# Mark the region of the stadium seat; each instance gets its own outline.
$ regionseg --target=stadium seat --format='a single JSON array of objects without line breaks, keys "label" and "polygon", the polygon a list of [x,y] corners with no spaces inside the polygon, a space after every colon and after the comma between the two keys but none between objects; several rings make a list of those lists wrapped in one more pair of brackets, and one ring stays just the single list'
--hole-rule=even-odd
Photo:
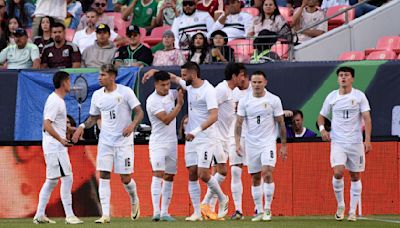
[{"label": "stadium seat", "polygon": [[70,42],[72,42],[73,39],[75,34],[75,30],[70,28],[67,28],[66,31],[66,35],[65,39]]},{"label": "stadium seat", "polygon": [[[329,20],[328,21],[328,30],[331,30],[342,25],[342,24],[346,23],[346,13],[343,13]],[[342,10],[349,8],[350,7],[346,5],[343,5],[339,6],[329,7],[326,13],[326,17],[328,17],[332,16]],[[350,21],[354,19],[355,17],[355,10],[353,9],[348,11],[347,10],[348,17],[348,21]]]},{"label": "stadium seat", "polygon": [[289,49],[289,45],[287,44],[282,44],[282,43],[278,41],[271,47],[271,51],[272,51],[278,54],[281,59],[288,59]]},{"label": "stadium seat", "polygon": [[246,56],[250,56],[253,54],[254,50],[253,44],[253,40],[249,39],[236,39],[228,42],[228,44],[233,50],[234,48],[235,55],[239,55],[240,54]]},{"label": "stadium seat", "polygon": [[292,20],[292,15],[291,17],[289,8],[285,7],[279,7],[279,11],[280,13],[285,19],[289,25],[291,24]]},{"label": "stadium seat", "polygon": [[242,7],[241,12],[245,12],[250,14],[254,17],[258,16],[259,14],[259,10],[257,8],[253,7],[246,7],[244,8],[243,9]]},{"label": "stadium seat", "polygon": [[400,54],[399,54],[397,59],[400,60]]},{"label": "stadium seat", "polygon": [[397,57],[395,52],[387,50],[383,50],[381,51],[375,51],[369,54],[366,59],[369,60],[393,60]]},{"label": "stadium seat", "polygon": [[162,41],[162,36],[164,32],[164,31],[172,29],[171,28],[171,26],[163,26],[161,27],[156,27],[151,31],[151,35],[149,37],[145,37],[143,40],[143,41],[152,46],[157,44]]},{"label": "stadium seat", "polygon": [[362,51],[351,51],[347,52],[343,52],[338,59],[338,60],[347,61],[355,61],[364,60],[365,58],[365,53]]},{"label": "stadium seat", "polygon": [[400,37],[398,36],[383,36],[382,38],[381,36],[377,42],[376,47],[371,49],[366,49],[364,54],[368,56],[371,53],[378,50],[391,50],[398,54],[400,53]]},{"label": "stadium seat", "polygon": [[122,17],[121,13],[117,12],[107,12],[106,15],[112,17],[113,17],[114,23],[114,31],[120,36],[125,36],[126,30],[127,25],[128,27],[129,22],[123,20]]}]

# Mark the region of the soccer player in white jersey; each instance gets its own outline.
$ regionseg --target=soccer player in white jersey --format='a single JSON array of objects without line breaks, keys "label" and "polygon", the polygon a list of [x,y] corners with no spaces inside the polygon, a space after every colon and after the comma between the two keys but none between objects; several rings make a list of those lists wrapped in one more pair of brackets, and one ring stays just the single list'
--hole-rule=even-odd
[{"label": "soccer player in white jersey", "polygon": [[[225,70],[225,80],[221,82],[216,86],[216,90],[218,106],[218,120],[215,124],[215,128],[217,132],[216,139],[216,149],[214,152],[213,161],[215,164],[215,171],[214,177],[220,185],[225,180],[227,173],[227,164],[229,153],[229,137],[230,131],[235,115],[235,103],[232,96],[233,89],[235,89],[244,79],[244,75],[240,73],[240,69],[237,63],[227,63]],[[202,215],[209,219],[214,220],[218,218],[214,212],[217,196],[211,193],[211,189],[208,189],[201,206]]]},{"label": "soccer player in white jersey", "polygon": [[73,180],[72,169],[67,149],[67,147],[71,147],[73,144],[66,139],[67,127],[67,116],[64,98],[70,90],[70,78],[68,73],[59,70],[53,77],[53,83],[55,88],[54,92],[50,94],[45,103],[43,118],[43,138],[42,143],[44,155],[46,163],[46,179],[40,191],[37,211],[33,219],[34,224],[45,223],[57,223],[54,221],[49,219],[45,214],[45,209],[54,188],[58,183],[58,180],[61,179],[60,195],[66,216],[65,224],[78,224],[83,222],[74,215],[72,207],[72,196],[71,192]]},{"label": "soccer player in white jersey", "polygon": [[[229,200],[228,196],[223,193],[218,182],[210,173],[210,167],[216,144],[215,145],[216,132],[214,123],[218,120],[218,105],[215,88],[206,80],[200,79],[200,68],[197,63],[191,62],[187,62],[181,68],[181,72],[185,71],[185,76],[180,78],[170,72],[171,80],[175,83],[180,84],[188,93],[188,123],[186,129],[185,161],[189,174],[189,194],[194,208],[194,212],[191,216],[186,218],[186,221],[201,221],[202,217],[200,207],[200,199],[201,191],[198,179],[203,180],[212,191],[212,194],[217,194],[219,202],[219,210],[218,217],[222,218],[228,213],[228,204]],[[156,70],[151,70],[145,74],[143,80],[146,80],[153,75]]]},{"label": "soccer player in white jersey", "polygon": [[[345,211],[343,174],[346,168],[349,170],[351,178],[350,197],[350,207],[348,221],[356,221],[356,208],[361,196],[362,188],[360,173],[365,170],[365,152],[371,151],[371,130],[372,128],[369,103],[364,93],[359,90],[352,87],[355,75],[354,69],[350,67],[341,67],[336,71],[339,89],[331,92],[327,97],[324,102],[318,118],[318,123],[323,141],[331,141],[331,145],[330,160],[333,171],[332,185],[338,204],[337,211],[335,215],[336,220],[343,220]],[[331,117],[331,133],[327,132],[324,127],[325,119]],[[363,145],[362,128],[362,120],[364,121],[365,127],[365,141]]]},{"label": "soccer player in white jersey", "polygon": [[[170,75],[164,71],[160,71],[154,74],[155,86],[155,91],[147,98],[146,105],[147,113],[152,127],[152,131],[149,142],[150,160],[152,166],[153,174],[151,185],[151,191],[153,207],[153,221],[175,221],[175,219],[168,214],[168,209],[172,195],[173,178],[177,171],[177,146],[176,123],[176,117],[179,113],[184,103],[183,90],[170,90]],[[162,196],[161,207],[161,212],[159,207],[161,195]],[[178,102],[175,104],[175,99]]]},{"label": "soccer player in white jersey", "polygon": [[[248,169],[252,177],[252,186],[251,190],[255,206],[258,213],[251,221],[271,221],[271,205],[275,188],[272,175],[276,162],[276,122],[279,126],[282,146],[281,144],[280,154],[283,160],[286,159],[286,130],[284,121],[282,104],[280,98],[266,90],[267,81],[265,73],[261,71],[257,71],[252,74],[251,79],[252,93],[247,93],[247,95],[239,101],[238,105],[237,116],[235,131],[236,149],[238,154],[241,154],[241,141],[242,125],[244,120],[246,121],[247,129],[245,137],[245,147]],[[263,191],[265,196],[265,208],[262,207],[263,201]],[[265,183],[261,187],[261,175]]]},{"label": "soccer player in white jersey", "polygon": [[[133,136],[134,130],[143,118],[143,111],[137,98],[131,88],[116,83],[117,69],[111,64],[107,64],[100,67],[99,82],[102,88],[94,92],[92,97],[89,118],[82,124],[78,128],[73,136],[73,141],[77,143],[85,128],[91,128],[101,116],[102,126],[99,138],[96,169],[100,171],[99,190],[99,194],[102,211],[102,217],[94,222],[99,223],[110,223],[110,197],[111,193],[110,184],[110,174],[114,166],[114,173],[119,173],[125,189],[129,194],[131,205],[131,219],[134,220],[138,219],[140,215],[139,201],[136,189],[136,184],[132,177],[134,161],[134,145]],[[132,122],[132,111],[135,115]]]}]

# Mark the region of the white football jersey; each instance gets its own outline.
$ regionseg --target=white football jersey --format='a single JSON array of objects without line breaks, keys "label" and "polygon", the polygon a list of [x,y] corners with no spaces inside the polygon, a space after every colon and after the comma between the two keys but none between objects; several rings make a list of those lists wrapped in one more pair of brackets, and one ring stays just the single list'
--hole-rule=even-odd
[{"label": "white football jersey", "polygon": [[[209,114],[209,110],[218,108],[218,105],[215,88],[205,79],[202,86],[198,88],[194,88],[191,86],[186,86],[186,82],[184,80],[180,80],[180,84],[183,88],[187,90],[188,98],[188,123],[185,132],[188,133],[194,129],[201,126],[208,118]],[[202,139],[214,139],[217,135],[215,131],[215,123],[205,130],[201,131],[195,138]]]},{"label": "white football jersey", "polygon": [[252,93],[249,93],[243,98],[239,101],[237,115],[244,117],[245,121],[247,125],[247,131],[245,135],[246,143],[256,146],[275,144],[276,142],[276,136],[277,126],[274,118],[283,115],[283,109],[281,101],[279,97],[265,90],[265,95],[262,97],[254,97]]},{"label": "white football jersey", "polygon": [[170,90],[168,94],[164,96],[159,95],[155,90],[149,97],[146,102],[146,107],[148,116],[152,127],[152,131],[150,137],[149,144],[158,143],[177,142],[176,127],[176,117],[167,125],[160,120],[156,115],[161,112],[165,112],[167,114],[171,113],[175,106],[175,101],[177,97],[177,90]]},{"label": "white football jersey", "polygon": [[[54,92],[48,96],[44,108],[43,116],[43,120],[50,120],[53,128],[57,133],[61,137],[65,139],[66,137],[67,119],[67,115],[65,101]],[[44,150],[43,150],[45,154],[54,153],[59,152],[59,150],[64,150],[64,146],[56,139],[47,132],[43,130],[42,137],[42,143]]]},{"label": "white football jersey", "polygon": [[123,137],[123,131],[132,121],[132,110],[140,104],[132,89],[123,85],[117,84],[117,87],[114,91],[106,93],[104,87],[94,92],[91,103],[90,111],[90,115],[95,115],[93,116],[101,115],[102,126],[99,138],[99,142],[110,146],[121,146],[134,144],[133,143],[134,132],[128,137]]},{"label": "white football jersey", "polygon": [[321,109],[320,114],[328,119],[332,115],[331,122],[331,131],[330,135],[332,142],[345,143],[359,143],[363,141],[361,128],[362,126],[362,113],[370,110],[369,103],[364,93],[357,89],[352,88],[351,92],[345,95],[340,95],[339,90],[335,90],[330,93],[325,100]]},{"label": "white football jersey", "polygon": [[216,90],[218,106],[218,120],[215,124],[218,132],[218,137],[222,140],[228,140],[232,124],[235,117],[235,103],[232,94],[232,90],[228,85],[227,81],[225,80],[224,80],[216,86]]},{"label": "white football jersey", "polygon": [[[245,97],[247,94],[252,92],[252,90],[251,83],[248,88],[243,90],[241,90],[237,87],[233,90],[232,95],[233,99],[235,103],[235,113],[233,121],[231,126],[230,133],[230,137],[234,137],[235,127],[236,123],[237,107],[239,100]],[[245,137],[246,131],[247,129],[246,122],[243,122],[242,127],[242,131],[241,136],[244,137]]]},{"label": "white football jersey", "polygon": [[249,32],[249,28],[252,26],[253,20],[253,16],[245,12],[241,12],[237,14],[232,14],[228,15],[226,19],[225,24],[220,24],[219,19],[224,16],[223,15],[215,22],[212,31],[221,30],[225,32],[229,37],[228,36],[229,41],[240,38],[245,38]]}]

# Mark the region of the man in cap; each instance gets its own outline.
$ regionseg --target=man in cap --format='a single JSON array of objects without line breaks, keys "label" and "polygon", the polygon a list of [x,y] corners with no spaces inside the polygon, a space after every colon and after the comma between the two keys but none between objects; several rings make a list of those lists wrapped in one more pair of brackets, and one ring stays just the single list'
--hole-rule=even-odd
[{"label": "man in cap", "polygon": [[173,32],[170,30],[166,30],[163,34],[162,45],[163,43],[164,49],[160,50],[155,53],[154,56],[153,66],[179,66],[183,65],[186,61],[186,60],[181,50],[174,48],[175,37],[174,36]]},{"label": "man in cap", "polygon": [[7,69],[17,69],[36,68],[40,68],[40,60],[39,51],[38,47],[34,44],[28,42],[28,36],[26,31],[22,28],[17,28],[13,33],[15,39],[15,44],[10,45],[1,51],[0,56],[0,64],[7,62]]}]

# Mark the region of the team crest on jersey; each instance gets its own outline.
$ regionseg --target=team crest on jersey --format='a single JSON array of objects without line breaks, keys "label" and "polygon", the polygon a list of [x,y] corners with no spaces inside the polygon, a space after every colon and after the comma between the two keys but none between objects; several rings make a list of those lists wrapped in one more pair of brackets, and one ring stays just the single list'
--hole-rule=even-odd
[{"label": "team crest on jersey", "polygon": [[352,100],[351,102],[352,106],[355,106],[357,104],[356,100]]},{"label": "team crest on jersey", "polygon": [[65,49],[64,51],[63,49],[62,56],[63,57],[69,57],[69,49]]},{"label": "team crest on jersey", "polygon": [[37,46],[39,47],[43,47],[43,44],[41,43]]},{"label": "team crest on jersey", "polygon": [[194,20],[194,22],[198,22],[199,21],[198,17],[195,17]]},{"label": "team crest on jersey", "polygon": [[151,8],[148,8],[146,11],[147,16],[148,15],[151,15],[153,11]]},{"label": "team crest on jersey", "polygon": [[264,108],[267,109],[268,105],[267,103],[264,103]]},{"label": "team crest on jersey", "polygon": [[116,97],[117,102],[120,103],[122,99],[122,97],[118,96],[120,97]]},{"label": "team crest on jersey", "polygon": [[54,56],[51,51],[48,55],[48,57],[53,57]]}]

